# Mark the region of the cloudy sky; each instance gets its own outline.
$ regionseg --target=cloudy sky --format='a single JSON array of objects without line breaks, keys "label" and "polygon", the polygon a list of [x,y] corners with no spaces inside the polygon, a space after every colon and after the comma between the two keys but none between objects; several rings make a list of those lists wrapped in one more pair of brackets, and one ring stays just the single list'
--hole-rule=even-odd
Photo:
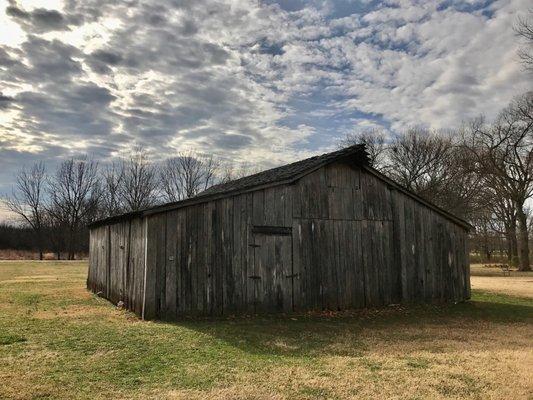
[{"label": "cloudy sky", "polygon": [[38,159],[53,165],[63,158],[84,153],[106,161],[141,143],[150,150],[155,160],[188,148],[211,153],[231,160],[256,162],[267,167],[330,150],[346,132],[380,126],[392,133],[414,124],[437,128],[452,128],[483,112],[490,118],[515,95],[531,88],[531,78],[521,69],[516,53],[518,43],[512,29],[517,14],[525,14],[531,5],[529,0],[410,1],[406,0],[376,1],[335,1],[159,0],[149,1],[53,0],[31,1],[0,0],[0,194],[10,192],[15,170]]}]

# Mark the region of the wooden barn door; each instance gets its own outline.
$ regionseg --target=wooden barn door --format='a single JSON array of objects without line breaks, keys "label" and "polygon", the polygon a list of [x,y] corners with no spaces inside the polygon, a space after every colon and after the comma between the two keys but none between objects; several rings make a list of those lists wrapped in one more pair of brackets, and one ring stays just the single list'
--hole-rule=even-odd
[{"label": "wooden barn door", "polygon": [[249,276],[249,279],[254,282],[254,307],[256,312],[289,312],[293,310],[293,282],[294,278],[292,264],[292,239],[291,228],[279,227],[254,227],[253,232],[254,262],[253,275]]}]

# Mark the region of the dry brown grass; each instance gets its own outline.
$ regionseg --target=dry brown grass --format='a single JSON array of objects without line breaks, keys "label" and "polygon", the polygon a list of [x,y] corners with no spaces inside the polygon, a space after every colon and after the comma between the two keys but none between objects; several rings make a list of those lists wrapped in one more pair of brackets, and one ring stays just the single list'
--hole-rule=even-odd
[{"label": "dry brown grass", "polygon": [[533,298],[533,276],[529,277],[489,277],[473,276],[471,279],[471,285],[474,290],[482,290],[491,292],[524,297]]},{"label": "dry brown grass", "polygon": [[[7,249],[0,249],[0,260],[39,260],[39,253],[34,251],[27,250]],[[56,260],[57,254],[51,252],[47,252],[43,254],[43,259],[49,261]],[[78,260],[83,260],[88,258],[88,254],[78,254],[74,257]],[[61,256],[64,257],[64,255]]]},{"label": "dry brown grass", "polygon": [[[532,399],[533,331],[532,319],[533,301],[480,291],[474,291],[474,301],[454,306],[402,307],[367,311],[284,317],[238,318],[213,321],[185,321],[175,324],[140,321],[130,313],[118,310],[106,301],[90,294],[85,290],[86,264],[78,262],[2,262],[0,269],[0,399],[316,399]],[[513,283],[507,278],[487,277]]]},{"label": "dry brown grass", "polygon": [[523,272],[512,270],[509,276],[504,276],[500,268],[490,267],[480,264],[475,264],[471,266],[471,283],[472,289],[485,291],[495,293],[505,294],[530,298],[533,298],[533,272]]}]

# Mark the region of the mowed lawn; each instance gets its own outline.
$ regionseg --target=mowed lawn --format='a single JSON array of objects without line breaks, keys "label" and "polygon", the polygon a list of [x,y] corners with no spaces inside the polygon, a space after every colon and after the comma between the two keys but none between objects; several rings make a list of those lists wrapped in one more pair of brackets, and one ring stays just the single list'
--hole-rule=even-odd
[{"label": "mowed lawn", "polygon": [[508,296],[493,290],[475,290],[472,302],[441,307],[388,307],[384,309],[345,313],[187,321],[173,324],[141,321],[128,312],[118,310],[105,300],[94,296],[85,290],[87,262],[7,262],[0,262],[0,399],[177,399],[250,399],[424,399],[428,398],[515,399],[532,399],[533,392],[533,298],[525,296]]}]

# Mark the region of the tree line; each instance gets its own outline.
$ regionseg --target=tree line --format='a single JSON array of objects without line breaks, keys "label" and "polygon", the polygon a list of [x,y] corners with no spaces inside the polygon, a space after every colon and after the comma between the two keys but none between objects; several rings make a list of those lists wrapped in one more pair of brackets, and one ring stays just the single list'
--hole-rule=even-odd
[{"label": "tree line", "polygon": [[[533,92],[528,92],[516,98],[490,123],[481,117],[471,121],[456,131],[437,131],[416,127],[391,136],[377,129],[348,134],[339,145],[365,144],[371,164],[381,172],[428,201],[470,222],[475,228],[471,243],[473,248],[489,259],[494,252],[505,253],[509,263],[523,270],[530,270],[530,252],[529,243],[531,228],[529,201],[533,195]],[[17,215],[25,229],[25,242],[27,247],[28,229],[41,259],[45,250],[73,259],[77,253],[86,252],[88,245],[87,224],[97,219],[192,197],[216,183],[224,182],[250,173],[250,165],[238,169],[211,156],[203,156],[191,151],[181,153],[160,163],[151,162],[143,149],[137,148],[130,156],[108,164],[101,164],[87,157],[73,158],[63,161],[52,171],[47,171],[42,161],[21,170],[16,176],[13,191],[4,201],[9,209]],[[6,228],[0,231],[0,235],[13,231]]]},{"label": "tree line", "polygon": [[[63,253],[67,259],[73,259],[77,253],[88,252],[88,224],[95,220],[122,213],[141,210],[162,203],[177,201],[194,196],[214,184],[230,180],[245,175],[250,169],[247,165],[238,168],[209,156],[202,156],[192,151],[179,153],[176,157],[167,158],[161,163],[150,162],[144,149],[136,148],[130,156],[106,165],[102,165],[86,156],[64,160],[52,171],[47,171],[44,163],[38,162],[28,168],[22,168],[15,177],[15,183],[11,195],[5,197],[4,202],[9,210],[16,215],[22,224],[18,226],[3,226],[0,235],[6,234],[13,235],[13,231],[20,230],[16,236],[25,238],[23,247],[28,248],[28,229],[31,233],[32,248],[38,251],[41,260],[45,251],[53,251],[59,259]],[[0,245],[7,243],[13,244],[11,240],[0,237]]]},{"label": "tree line", "polygon": [[350,134],[340,143],[344,146],[355,143],[365,143],[373,166],[400,184],[423,198],[468,221],[475,227],[472,244],[483,252],[490,261],[491,253],[504,242],[506,256],[510,264],[518,266],[520,270],[530,270],[529,238],[531,219],[528,203],[533,194],[533,92],[528,92],[516,98],[490,124],[482,117],[472,120],[460,129],[453,131],[435,131],[423,128],[411,128],[390,138],[383,132],[377,129]]}]

